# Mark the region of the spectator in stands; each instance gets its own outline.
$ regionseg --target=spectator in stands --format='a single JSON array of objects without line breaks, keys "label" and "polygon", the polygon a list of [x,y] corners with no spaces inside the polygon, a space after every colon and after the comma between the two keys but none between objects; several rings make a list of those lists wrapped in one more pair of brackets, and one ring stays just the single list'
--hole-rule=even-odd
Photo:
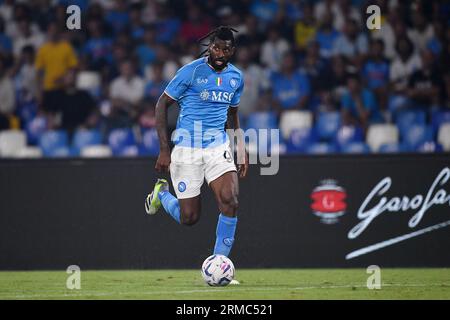
[{"label": "spectator in stands", "polygon": [[239,111],[240,115],[247,116],[256,110],[258,100],[262,91],[268,88],[268,81],[266,78],[266,74],[260,66],[252,62],[249,47],[240,47],[237,53],[237,66],[244,74],[245,85],[244,86],[244,92],[241,96],[241,99],[239,107]]},{"label": "spectator in stands", "polygon": [[142,18],[142,6],[140,2],[136,2],[131,5],[130,10],[130,32],[132,37],[135,41],[139,41],[143,38],[145,29],[144,24]]},{"label": "spectator in stands", "polygon": [[6,55],[11,54],[13,46],[12,40],[11,39],[5,32],[5,23],[2,17],[0,15],[0,55]]},{"label": "spectator in stands", "polygon": [[260,60],[263,65],[269,69],[273,71],[278,71],[280,68],[280,64],[283,57],[289,50],[290,46],[286,39],[281,37],[278,29],[276,26],[272,26],[268,31],[268,36],[266,41],[262,44]]},{"label": "spectator in stands", "polygon": [[368,43],[367,36],[363,33],[359,31],[359,26],[355,20],[349,19],[344,26],[343,31],[333,44],[332,53],[334,55],[342,55],[349,59],[357,66],[361,60],[366,54],[368,50]]},{"label": "spectator in stands", "polygon": [[156,40],[156,28],[152,25],[150,26],[146,26],[144,33],[143,39],[143,43],[137,47],[136,52],[139,59],[141,71],[144,72],[146,66],[154,62],[156,58],[156,49],[157,45]]},{"label": "spectator in stands", "polygon": [[109,94],[112,107],[109,124],[113,127],[127,127],[132,125],[132,121],[135,120],[139,111],[144,94],[145,83],[143,79],[136,74],[133,62],[129,60],[125,60],[120,63],[120,76],[115,79],[114,80],[111,85]]},{"label": "spectator in stands", "polygon": [[11,126],[11,121],[15,108],[15,98],[14,85],[8,74],[5,59],[0,56],[0,129],[9,129]]},{"label": "spectator in stands", "polygon": [[283,57],[281,69],[279,72],[273,72],[270,78],[271,82],[275,109],[279,114],[282,110],[289,109],[304,109],[307,107],[308,99],[310,92],[310,83],[308,77],[302,72],[298,71],[296,64],[294,53],[288,52]]},{"label": "spectator in stands", "polygon": [[30,102],[35,102],[37,98],[38,92],[38,87],[36,70],[34,66],[35,54],[35,50],[32,45],[28,45],[22,48],[21,56],[16,59],[16,63],[13,69],[13,73],[15,80],[15,84],[16,91],[17,101],[18,105]]},{"label": "spectator in stands", "polygon": [[[60,128],[66,130],[71,135],[78,127],[86,127],[90,128],[95,126],[98,118],[96,102],[88,92],[84,90],[80,90],[76,88],[76,71],[72,69],[71,71],[66,72],[63,78],[62,87],[45,93],[42,106],[45,111],[49,114],[52,119],[51,122],[54,128]],[[60,123],[58,120],[60,117]]]},{"label": "spectator in stands", "polygon": [[195,42],[196,41],[208,33],[211,29],[211,25],[207,18],[207,16],[203,14],[199,6],[195,5],[190,5],[188,9],[188,19],[182,25],[180,35],[183,44],[187,44],[191,42]]},{"label": "spectator in stands", "polygon": [[407,36],[399,38],[396,45],[397,56],[393,61],[390,67],[390,75],[389,75],[391,86],[393,90],[393,97],[391,97],[389,108],[392,111],[402,108],[407,107],[409,103],[406,91],[408,86],[409,78],[412,74],[422,66],[420,58],[414,51],[413,44]]},{"label": "spectator in stands", "polygon": [[148,81],[145,87],[144,94],[144,98],[151,100],[155,105],[158,99],[164,91],[168,83],[168,81],[163,78],[163,72],[164,64],[161,62],[155,62],[152,66],[153,72],[153,76],[152,80]]},{"label": "spectator in stands", "polygon": [[319,43],[320,47],[320,53],[322,57],[328,59],[332,56],[334,43],[341,34],[333,28],[332,21],[332,16],[330,11],[325,11],[318,31],[317,31],[315,40]]},{"label": "spectator in stands", "polygon": [[441,73],[435,62],[436,59],[433,53],[428,48],[421,53],[422,68],[415,71],[410,77],[408,87],[408,96],[412,101],[414,107],[418,107],[427,110],[430,108],[438,108],[441,104],[441,100],[443,92],[444,84]]},{"label": "spectator in stands", "polygon": [[33,50],[38,50],[45,40],[44,34],[38,29],[32,30],[29,18],[23,18],[18,22],[18,36],[14,40],[14,49],[13,47],[14,54],[17,58],[22,52],[22,50],[25,46],[30,45],[35,49]]},{"label": "spectator in stands", "polygon": [[370,48],[370,55],[368,59],[364,65],[361,72],[364,83],[368,88],[374,92],[377,98],[378,103],[381,109],[385,110],[387,103],[389,79],[389,61],[384,58],[384,42],[380,39],[375,39],[371,41]]},{"label": "spectator in stands", "polygon": [[413,28],[409,29],[407,33],[412,42],[417,50],[421,51],[426,49],[428,43],[433,39],[434,35],[434,31],[433,27],[427,20],[423,13],[419,11],[415,11],[412,15]]},{"label": "spectator in stands", "polygon": [[294,32],[296,49],[303,53],[307,49],[307,45],[314,39],[317,31],[316,22],[314,18],[312,6],[311,4],[305,4],[303,7],[303,17],[295,23],[295,27]]},{"label": "spectator in stands", "polygon": [[[61,38],[59,26],[56,23],[52,22],[48,26],[47,41],[39,50],[36,57],[35,66],[38,72],[39,86],[40,91],[44,90],[45,91],[56,89],[62,87],[62,77],[69,71],[77,66],[78,60],[74,50],[71,44]],[[42,96],[42,93],[39,94],[39,100]]]},{"label": "spectator in stands", "polygon": [[127,6],[127,2],[124,0],[113,0],[114,6],[112,10],[108,11],[105,18],[107,23],[111,26],[114,33],[117,34],[121,31],[126,30],[130,23],[130,18]]},{"label": "spectator in stands", "polygon": [[253,0],[250,6],[250,10],[251,14],[255,16],[259,21],[264,29],[268,25],[276,22],[279,9],[278,1],[274,0]]},{"label": "spectator in stands", "polygon": [[103,23],[96,19],[92,19],[87,22],[88,39],[85,43],[82,50],[83,54],[86,58],[89,67],[94,70],[100,70],[106,65],[112,62],[112,50],[113,42],[111,38],[105,35]]},{"label": "spectator in stands", "polygon": [[363,87],[358,74],[349,74],[347,77],[347,92],[342,97],[341,105],[342,107],[342,117],[344,124],[351,125],[358,125],[365,129],[366,129],[370,123],[377,122],[381,122],[382,118],[379,112],[374,94],[368,89]]}]

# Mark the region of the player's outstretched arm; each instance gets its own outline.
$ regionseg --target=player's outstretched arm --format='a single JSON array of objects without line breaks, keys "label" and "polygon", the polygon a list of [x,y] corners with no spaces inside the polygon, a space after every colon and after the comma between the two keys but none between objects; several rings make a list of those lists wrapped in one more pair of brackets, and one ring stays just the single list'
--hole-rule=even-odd
[{"label": "player's outstretched arm", "polygon": [[160,152],[156,163],[155,168],[158,172],[168,172],[170,163],[170,148],[168,140],[167,123],[167,111],[168,107],[174,103],[175,101],[165,93],[163,93],[158,100],[155,111],[156,117],[156,124],[157,132],[159,140],[160,148]]},{"label": "player's outstretched arm", "polygon": [[237,161],[238,173],[240,178],[245,178],[247,174],[249,163],[248,155],[245,149],[245,144],[242,132],[240,129],[240,125],[238,113],[238,107],[231,107],[228,112],[227,127],[229,129],[234,129],[237,140]]}]

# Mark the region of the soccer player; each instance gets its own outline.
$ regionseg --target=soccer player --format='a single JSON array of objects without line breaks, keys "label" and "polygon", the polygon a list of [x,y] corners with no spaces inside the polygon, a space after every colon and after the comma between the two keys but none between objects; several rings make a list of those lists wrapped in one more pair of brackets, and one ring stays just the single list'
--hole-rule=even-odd
[{"label": "soccer player", "polygon": [[[244,149],[242,134],[237,136],[238,166],[235,165],[228,136],[224,129],[239,129],[238,107],[244,84],[242,72],[229,62],[235,51],[234,29],[221,26],[211,32],[200,40],[210,37],[208,47],[205,51],[206,55],[182,67],[168,85],[156,104],[156,113],[157,129],[160,145],[160,151],[155,168],[159,173],[169,171],[177,198],[169,192],[169,183],[163,179],[158,179],[152,192],[146,197],[145,206],[147,214],[155,214],[161,206],[176,221],[181,224],[191,226],[199,220],[201,205],[200,190],[205,178],[213,192],[220,211],[216,231],[216,241],[213,253],[228,256],[234,241],[237,222],[238,198],[238,173],[240,178],[246,177],[248,167],[248,157]],[[167,109],[176,101],[180,105],[180,112],[176,129],[172,138],[175,146],[170,153],[167,130]]]}]

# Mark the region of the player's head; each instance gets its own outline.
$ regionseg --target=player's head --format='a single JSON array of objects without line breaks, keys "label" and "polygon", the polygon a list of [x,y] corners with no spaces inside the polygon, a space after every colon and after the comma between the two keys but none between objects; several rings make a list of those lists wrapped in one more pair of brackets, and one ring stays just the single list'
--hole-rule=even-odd
[{"label": "player's head", "polygon": [[209,37],[209,41],[208,48],[203,53],[208,53],[208,57],[209,63],[215,70],[221,70],[225,68],[229,62],[233,55],[235,51],[235,40],[233,32],[237,31],[229,27],[221,26],[212,31],[208,34],[199,40],[200,42],[204,39]]}]

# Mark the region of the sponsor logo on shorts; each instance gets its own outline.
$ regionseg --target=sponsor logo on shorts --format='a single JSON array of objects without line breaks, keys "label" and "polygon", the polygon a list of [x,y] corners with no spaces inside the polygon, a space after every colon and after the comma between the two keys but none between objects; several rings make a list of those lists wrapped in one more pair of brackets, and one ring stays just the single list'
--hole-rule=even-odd
[{"label": "sponsor logo on shorts", "polygon": [[186,190],[186,186],[185,182],[180,182],[178,185],[178,189],[180,192],[184,192]]}]

